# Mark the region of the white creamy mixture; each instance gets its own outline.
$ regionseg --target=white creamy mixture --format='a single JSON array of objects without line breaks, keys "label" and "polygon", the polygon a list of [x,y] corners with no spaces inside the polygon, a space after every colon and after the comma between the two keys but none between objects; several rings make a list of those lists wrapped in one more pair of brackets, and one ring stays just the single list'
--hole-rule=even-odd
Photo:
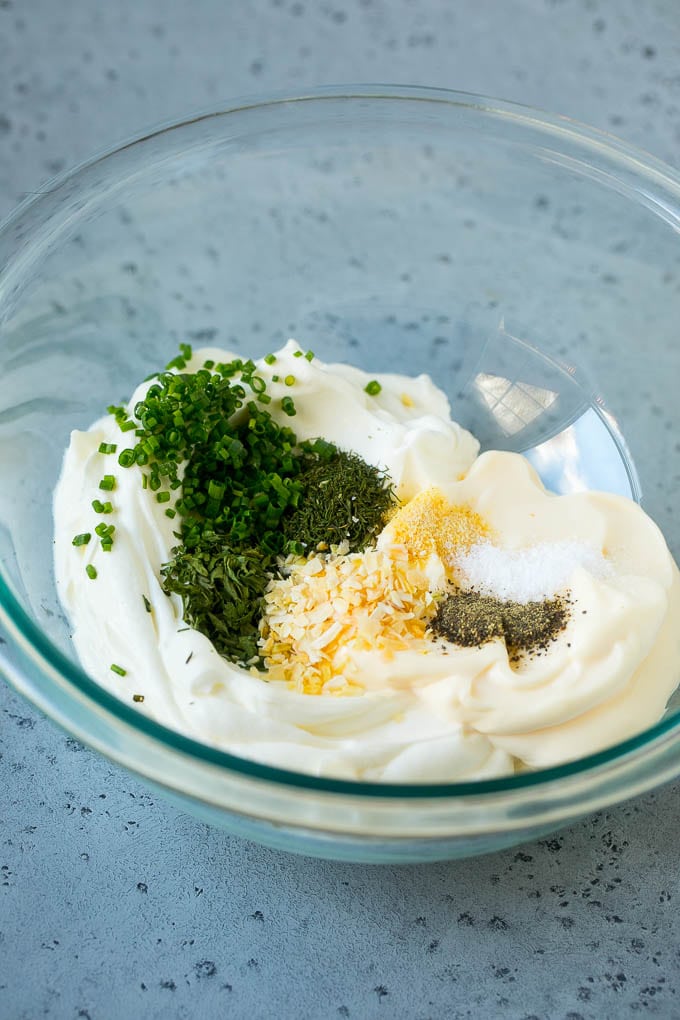
[{"label": "white creamy mixture", "polygon": [[[635,734],[659,719],[680,678],[680,576],[659,530],[637,505],[620,497],[597,493],[556,496],[546,493],[532,468],[522,457],[495,451],[478,456],[478,442],[451,419],[447,397],[425,376],[377,375],[382,392],[372,397],[363,390],[372,377],[353,367],[295,357],[298,346],[290,340],[273,365],[256,362],[273,400],[268,409],[281,424],[292,426],[300,440],[320,436],[386,470],[402,503],[435,486],[455,505],[469,507],[490,524],[497,545],[509,553],[545,542],[587,544],[595,555],[577,560],[565,581],[572,601],[570,621],[545,654],[510,664],[503,640],[492,640],[478,648],[460,648],[441,641],[397,652],[357,651],[353,659],[365,692],[349,697],[304,694],[223,660],[205,636],[183,624],[181,599],[163,594],[158,571],[171,557],[177,523],[141,484],[139,467],[120,468],[115,457],[98,454],[100,442],[126,445],[112,416],[105,416],[86,432],[73,432],[55,495],[55,569],[59,595],[71,621],[75,646],[86,672],[126,701],[142,693],[140,710],[172,728],[243,757],[314,774],[387,781],[451,781],[507,774],[520,765],[537,767],[575,759]],[[102,498],[98,482],[107,471],[116,475],[115,512],[103,519],[116,525],[114,550],[104,553],[97,541],[74,549],[72,536],[93,530],[92,499]],[[205,360],[228,361],[233,355],[207,348],[195,354],[187,370],[197,370]],[[434,553],[425,567],[434,588],[443,581],[444,568]],[[283,395],[293,396],[297,413],[292,419],[276,409]],[[273,373],[296,375],[293,389],[271,381]],[[389,523],[378,541],[379,550],[390,546]],[[130,401],[130,409],[143,397],[148,384],[141,384]],[[94,582],[84,572],[89,562],[98,570]],[[111,672],[112,662],[125,666],[125,677]]]}]

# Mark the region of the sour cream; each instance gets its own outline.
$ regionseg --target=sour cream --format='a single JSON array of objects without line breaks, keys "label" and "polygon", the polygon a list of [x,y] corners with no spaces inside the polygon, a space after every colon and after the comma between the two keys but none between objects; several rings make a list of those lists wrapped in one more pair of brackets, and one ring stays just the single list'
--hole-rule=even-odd
[{"label": "sour cream", "polygon": [[[184,624],[180,598],[162,593],[159,568],[171,558],[176,525],[141,482],[139,467],[119,468],[116,457],[99,454],[100,443],[122,443],[114,418],[105,416],[85,432],[73,431],[55,494],[55,571],[59,595],[72,624],[74,645],[86,672],[126,702],[143,695],[136,707],[156,720],[191,737],[249,759],[318,775],[402,782],[454,781],[508,774],[519,764],[538,766],[576,758],[633,734],[659,718],[680,677],[680,578],[661,535],[637,505],[621,498],[594,493],[549,496],[524,458],[502,453],[478,454],[478,441],[452,420],[447,398],[427,376],[369,375],[356,368],[297,357],[300,348],[291,340],[276,356],[275,364],[256,363],[273,399],[267,409],[302,440],[321,436],[387,471],[402,503],[436,485],[454,504],[466,504],[486,519],[501,543],[512,549],[554,539],[588,540],[603,550],[613,569],[601,578],[579,565],[568,580],[575,607],[568,626],[546,655],[511,665],[503,642],[494,641],[477,648],[459,648],[436,641],[426,653],[410,649],[388,657],[376,651],[356,653],[356,664],[365,681],[364,694],[343,698],[302,694],[223,660],[206,637]],[[102,497],[97,485],[105,472],[115,474],[114,513],[105,520],[116,525],[114,550],[104,553],[97,541],[74,549],[73,535],[94,530],[92,500]],[[227,361],[234,355],[207,348],[196,353],[187,370],[197,370],[205,360]],[[291,420],[279,409],[281,396],[293,396],[297,413]],[[430,562],[427,574],[441,584],[444,566]],[[130,399],[130,409],[143,397],[148,384],[142,384]],[[374,377],[382,387],[376,396],[364,390]],[[271,378],[296,377],[292,388]],[[84,571],[89,563],[98,571],[94,581]],[[112,663],[125,668],[124,677],[110,670]]]}]

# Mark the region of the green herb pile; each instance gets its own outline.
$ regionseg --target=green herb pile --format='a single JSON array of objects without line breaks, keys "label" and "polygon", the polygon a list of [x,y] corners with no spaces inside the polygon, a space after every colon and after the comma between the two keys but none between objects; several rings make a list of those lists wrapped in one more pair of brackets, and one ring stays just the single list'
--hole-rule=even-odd
[{"label": "green herb pile", "polygon": [[165,590],[182,596],[185,622],[209,637],[219,653],[232,661],[246,663],[257,657],[257,639],[262,600],[273,565],[270,557],[255,548],[238,549],[226,542],[222,535],[206,532],[193,550],[181,545],[175,549],[173,560],[162,568]]},{"label": "green herb pile", "polygon": [[394,494],[385,477],[357,455],[340,450],[334,450],[329,456],[306,462],[299,478],[303,491],[294,512],[283,518],[283,532],[295,549],[304,552],[313,550],[321,544],[336,545],[347,540],[351,551],[362,550],[377,536],[394,501]]},{"label": "green herb pile", "polygon": [[[163,590],[181,595],[185,622],[205,634],[225,658],[248,665],[258,662],[258,630],[266,584],[277,571],[277,558],[289,553],[306,554],[347,540],[351,552],[363,549],[379,532],[396,497],[382,471],[320,439],[299,443],[293,430],[276,422],[268,409],[273,400],[253,361],[238,359],[225,363],[206,362],[198,372],[184,372],[192,353],[190,345],[180,345],[180,355],[155,377],[130,416],[125,406],[109,406],[122,433],[135,439],[117,455],[120,467],[140,467],[142,486],[152,491],[170,519],[178,515],[177,545],[172,551],[173,559],[162,567]],[[106,551],[113,546],[115,526],[102,523],[94,529]],[[291,418],[296,412],[292,396],[280,398],[280,410]],[[99,487],[108,492],[115,490],[115,477],[105,474]],[[112,513],[112,502],[93,501],[96,513]],[[118,452],[115,444],[101,444],[100,453],[110,455]],[[281,382],[294,388],[295,377],[289,374]],[[90,536],[80,535],[73,544],[86,544]],[[276,357],[269,354],[265,360],[271,366]]]}]

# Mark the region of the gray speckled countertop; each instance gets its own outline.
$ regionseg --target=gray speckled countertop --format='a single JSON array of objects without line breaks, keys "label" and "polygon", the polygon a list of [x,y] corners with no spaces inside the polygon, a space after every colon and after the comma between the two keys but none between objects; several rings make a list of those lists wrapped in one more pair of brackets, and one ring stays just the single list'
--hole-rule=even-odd
[{"label": "gray speckled countertop", "polygon": [[[2,1020],[227,1017],[483,1018],[600,1020],[634,1014],[680,1017],[678,784],[584,821],[553,838],[469,862],[394,868],[343,865],[293,857],[249,845],[200,824],[149,794],[136,780],[75,743],[3,685],[0,689],[0,1016]],[[326,82],[383,80],[446,86],[498,95],[564,113],[608,129],[680,167],[680,6],[676,0],[329,0],[266,0],[91,3],[86,0],[0,0],[0,215],[65,167],[149,124],[235,95],[274,90],[293,91]]]}]

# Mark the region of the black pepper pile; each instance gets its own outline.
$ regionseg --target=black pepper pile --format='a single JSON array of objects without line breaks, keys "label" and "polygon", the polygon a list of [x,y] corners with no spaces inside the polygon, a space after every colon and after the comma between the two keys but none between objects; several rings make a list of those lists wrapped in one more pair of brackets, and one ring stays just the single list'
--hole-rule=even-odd
[{"label": "black pepper pile", "polygon": [[430,625],[434,634],[462,647],[479,647],[492,639],[501,638],[505,641],[512,662],[517,662],[522,652],[536,653],[547,650],[549,645],[566,626],[569,616],[569,605],[566,598],[557,596],[551,599],[523,603],[501,600],[472,591],[456,591],[442,601]]}]

